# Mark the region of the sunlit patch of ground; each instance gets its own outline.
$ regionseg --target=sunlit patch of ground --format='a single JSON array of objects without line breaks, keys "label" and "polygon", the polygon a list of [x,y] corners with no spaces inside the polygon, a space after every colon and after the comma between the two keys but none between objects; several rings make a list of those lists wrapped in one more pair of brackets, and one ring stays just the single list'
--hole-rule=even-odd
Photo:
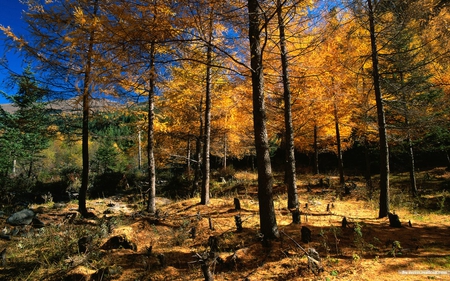
[{"label": "sunlit patch of ground", "polygon": [[[88,205],[98,218],[87,220],[77,217],[72,222],[67,222],[67,214],[74,213],[77,206],[76,201],[57,209],[51,205],[33,206],[42,209],[38,217],[47,224],[44,231],[27,234],[25,230],[10,241],[0,240],[0,251],[7,246],[6,264],[0,268],[0,279],[11,280],[84,280],[151,280],[204,280],[197,254],[202,254],[210,249],[210,237],[216,237],[220,260],[210,267],[216,280],[326,280],[450,280],[450,217],[443,212],[432,212],[416,209],[406,202],[409,197],[404,196],[405,204],[392,206],[392,211],[399,215],[402,224],[402,228],[391,228],[387,218],[378,219],[377,200],[365,200],[367,191],[362,183],[358,182],[350,195],[344,196],[337,184],[319,184],[319,177],[311,177],[299,180],[299,196],[302,212],[300,225],[292,224],[291,214],[286,207],[287,198],[283,186],[275,186],[275,210],[281,237],[267,248],[262,246],[259,225],[258,203],[256,197],[256,186],[247,182],[232,190],[232,196],[213,198],[208,206],[199,205],[200,198],[173,201],[161,198],[156,202],[160,213],[157,217],[141,211],[142,207],[128,204],[118,198],[88,201]],[[122,235],[137,245],[137,250],[123,249],[101,250],[100,246],[113,236]],[[305,252],[310,248],[315,248],[321,256],[324,272],[317,276],[309,269]],[[88,235],[93,236],[94,241],[88,253],[78,253],[77,242],[79,238]],[[312,230],[312,241],[308,243],[301,242],[301,229],[304,225]],[[235,215],[241,216],[243,232],[236,232]],[[233,198],[240,198],[241,211],[235,210]],[[247,181],[255,174],[238,175]],[[346,229],[341,227],[344,216],[348,222]]]}]

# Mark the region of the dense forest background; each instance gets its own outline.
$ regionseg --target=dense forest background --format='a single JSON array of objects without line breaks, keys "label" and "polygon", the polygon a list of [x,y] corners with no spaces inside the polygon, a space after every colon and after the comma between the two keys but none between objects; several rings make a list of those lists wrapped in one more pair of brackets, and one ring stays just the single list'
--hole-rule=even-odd
[{"label": "dense forest background", "polygon": [[[261,209],[269,212],[261,217],[270,217],[272,171],[286,174],[290,209],[298,208],[298,201],[289,186],[296,173],[337,173],[344,185],[347,176],[362,175],[369,189],[380,190],[380,218],[389,212],[389,171],[410,172],[411,196],[417,196],[420,191],[413,174],[418,170],[450,165],[449,98],[450,61],[449,28],[450,13],[447,1],[427,0],[390,1],[191,1],[64,0],[58,1],[29,1],[22,18],[28,25],[27,34],[17,34],[7,26],[0,26],[7,37],[7,50],[20,52],[29,66],[21,73],[10,73],[11,92],[3,93],[12,103],[0,110],[0,187],[5,194],[52,191],[54,198],[79,192],[79,211],[87,216],[86,196],[103,196],[131,188],[140,188],[148,193],[147,210],[155,212],[155,193],[177,196],[191,196],[200,192],[202,204],[209,204],[210,179],[231,181],[235,169],[257,169]],[[268,238],[277,234],[273,227],[260,226]],[[372,182],[373,174],[381,174],[380,186]],[[8,72],[8,61],[2,60],[2,68]]]}]

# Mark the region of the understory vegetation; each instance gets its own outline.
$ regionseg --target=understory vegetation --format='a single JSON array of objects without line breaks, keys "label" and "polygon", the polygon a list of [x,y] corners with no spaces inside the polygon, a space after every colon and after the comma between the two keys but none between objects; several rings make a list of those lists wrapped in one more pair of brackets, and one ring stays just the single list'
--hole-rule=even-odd
[{"label": "understory vegetation", "polygon": [[[371,195],[363,180],[357,177],[348,178],[347,182],[352,183],[348,195],[334,175],[303,175],[298,178],[298,189],[301,206],[301,224],[292,224],[291,213],[286,206],[286,193],[282,178],[277,176],[274,191],[274,201],[281,238],[265,244],[259,232],[256,174],[249,172],[236,172],[229,181],[219,179],[213,183],[211,203],[207,205],[198,204],[198,197],[190,198],[157,197],[157,211],[154,215],[143,211],[145,202],[142,194],[130,186],[130,191],[98,197],[87,201],[89,210],[95,214],[95,218],[82,218],[77,211],[77,200],[58,202],[48,198],[46,203],[30,205],[45,226],[36,230],[29,226],[22,227],[10,240],[0,239],[0,249],[6,249],[0,273],[2,280],[206,280],[203,269],[206,265],[215,280],[416,280],[421,277],[439,280],[447,276],[438,274],[450,270],[450,216],[450,193],[448,189],[450,174],[443,169],[437,168],[419,173],[420,197],[412,199],[408,191],[408,175],[404,173],[392,175],[391,208],[399,217],[402,224],[400,228],[390,228],[388,219],[377,219],[377,189]],[[306,254],[312,247],[319,255],[323,271],[314,269]],[[310,243],[303,242],[302,233],[304,226],[311,230]],[[3,217],[23,206],[4,206]],[[401,274],[413,270],[427,272],[424,276]],[[13,229],[2,221],[2,228],[9,232]],[[235,206],[234,198],[240,199],[239,209]],[[237,215],[241,222],[241,229],[237,224]],[[343,217],[347,222],[344,228]]]}]

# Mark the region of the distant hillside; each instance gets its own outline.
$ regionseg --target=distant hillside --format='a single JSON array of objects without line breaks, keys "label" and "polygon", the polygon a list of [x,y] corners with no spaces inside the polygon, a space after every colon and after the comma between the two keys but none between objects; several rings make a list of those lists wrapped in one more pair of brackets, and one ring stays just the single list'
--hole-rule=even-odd
[{"label": "distant hillside", "polygon": [[[82,110],[82,105],[80,100],[76,98],[71,98],[73,99],[60,100],[49,102],[47,107],[52,110],[56,112],[76,112]],[[111,108],[118,108],[124,106],[124,105],[117,102],[106,99],[96,99],[92,101],[91,106],[91,110],[98,111],[111,110]],[[12,104],[0,104],[0,107],[4,109],[7,113],[13,113],[18,109]]]}]

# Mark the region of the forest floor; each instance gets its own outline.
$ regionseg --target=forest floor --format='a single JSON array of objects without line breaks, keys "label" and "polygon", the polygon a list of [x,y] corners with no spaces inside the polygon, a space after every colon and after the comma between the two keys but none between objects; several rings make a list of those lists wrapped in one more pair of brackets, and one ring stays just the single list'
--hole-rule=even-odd
[{"label": "forest floor", "polygon": [[[157,199],[158,216],[142,213],[142,202],[135,196],[120,196],[88,201],[88,207],[98,218],[85,219],[78,216],[76,200],[66,204],[50,203],[32,206],[46,226],[39,230],[24,228],[10,240],[0,240],[0,250],[6,248],[5,258],[0,266],[0,280],[206,280],[201,270],[202,263],[212,261],[203,254],[211,249],[211,237],[215,238],[216,258],[209,268],[216,280],[450,280],[450,197],[447,186],[450,174],[440,169],[419,175],[420,199],[412,200],[405,189],[406,175],[394,175],[391,179],[391,208],[399,217],[403,226],[399,228],[390,227],[388,218],[378,219],[377,196],[370,200],[363,179],[350,179],[354,184],[350,195],[343,195],[343,190],[334,183],[338,180],[331,176],[305,176],[299,178],[298,189],[301,206],[301,224],[293,224],[291,214],[286,207],[286,193],[283,186],[274,186],[275,209],[280,238],[263,247],[259,233],[259,218],[254,175],[243,173],[237,175],[238,183],[215,184],[212,193],[220,196],[213,196],[209,205],[199,205],[199,198],[172,200],[161,198]],[[313,247],[320,255],[323,271],[316,275],[308,266],[308,259],[304,253]],[[301,227],[308,227],[311,231],[311,243],[302,243]],[[236,231],[235,215],[241,215],[243,231]],[[241,210],[235,210],[234,198],[240,199]],[[4,214],[0,226],[9,231]],[[81,245],[87,249],[80,252],[80,240],[83,236],[88,238]],[[341,227],[344,216],[348,222],[347,228]]]}]

